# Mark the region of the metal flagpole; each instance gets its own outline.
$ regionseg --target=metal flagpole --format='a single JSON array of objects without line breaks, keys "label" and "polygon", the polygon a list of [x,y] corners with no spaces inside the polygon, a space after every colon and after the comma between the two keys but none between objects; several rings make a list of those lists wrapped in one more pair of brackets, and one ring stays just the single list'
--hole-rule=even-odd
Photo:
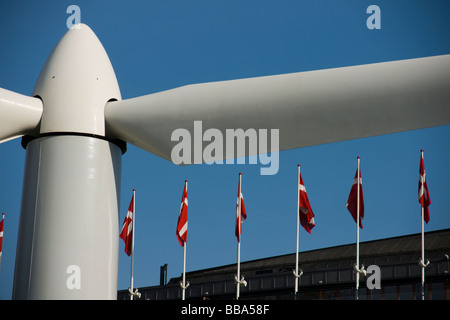
[{"label": "metal flagpole", "polygon": [[182,288],[182,300],[185,300],[185,289],[187,288],[185,278],[186,260],[186,242],[184,242],[184,247],[183,264],[183,271]]},{"label": "metal flagpole", "polygon": [[356,264],[354,268],[356,272],[355,300],[359,300],[359,286],[360,274],[366,275],[366,271],[363,266],[359,269],[359,240],[360,218],[360,210],[361,204],[360,195],[361,185],[360,162],[360,158],[358,155],[357,160],[358,160],[357,173],[356,179],[357,181],[357,208],[356,229],[357,229],[356,236]]},{"label": "metal flagpole", "polygon": [[424,300],[424,291],[425,275],[425,271],[424,254],[424,207],[422,207],[421,210],[421,220],[422,218],[421,225],[421,267],[422,271],[421,284],[421,299]]},{"label": "metal flagpole", "polygon": [[298,272],[299,254],[299,214],[300,198],[299,200],[300,194],[300,163],[298,166],[298,172],[297,181],[298,179],[297,188],[297,208],[296,212],[297,220],[297,224],[296,229],[297,227],[296,234],[296,260],[294,276],[295,278],[295,300],[297,300],[298,288],[298,284],[299,278],[300,276]]},{"label": "metal flagpole", "polygon": [[[186,285],[185,275],[186,269],[186,249],[187,241],[184,241],[183,244],[183,252],[184,250],[183,259],[183,270],[182,289],[182,300],[185,300],[185,290],[189,285],[190,284]],[[186,179],[185,183],[185,187],[186,191],[187,194],[187,186],[188,182]],[[184,202],[184,199],[183,200]]]},{"label": "metal flagpole", "polygon": [[135,189],[133,189],[133,202],[132,223],[132,238],[131,259],[131,275],[129,292],[130,294],[130,300],[133,300],[134,296],[136,296],[140,299],[141,295],[138,291],[138,289],[134,290],[133,289],[133,283],[134,257],[134,246],[135,226]]},{"label": "metal flagpole", "polygon": [[[424,251],[424,206],[421,205],[421,259],[419,263],[421,266],[422,271],[421,284],[421,299],[424,300],[425,298],[424,286],[425,284],[425,268],[429,265],[429,261],[425,262]],[[421,180],[421,187],[423,191],[423,194],[425,194],[425,188],[424,184],[425,182],[425,178],[421,176],[420,178]],[[423,160],[423,150],[421,150],[421,163]],[[423,176],[425,176],[425,173],[423,173]]]},{"label": "metal flagpole", "polygon": [[240,281],[239,283],[240,275],[240,241],[238,241],[238,254],[237,271],[236,281],[237,283],[236,300],[240,299],[239,298],[240,290]]},{"label": "metal flagpole", "polygon": [[242,195],[241,186],[241,174],[239,174],[239,183],[238,210],[238,237],[237,258],[237,276],[236,280],[237,284],[236,299],[237,301],[239,299],[240,291],[240,247],[241,227],[241,193]]},{"label": "metal flagpole", "polygon": [[133,203],[132,222],[132,239],[131,266],[131,270],[130,289],[130,300],[133,300],[134,295],[133,288],[133,279],[134,259],[134,245],[135,225],[135,189],[133,189]]},{"label": "metal flagpole", "polygon": [[360,299],[359,298],[359,279],[360,275],[359,268],[359,231],[360,209],[360,158],[358,155],[357,160],[358,158],[357,177],[357,220],[356,224],[357,234],[356,242],[357,240],[356,247],[356,300]]},{"label": "metal flagpole", "polygon": [[5,214],[6,213],[2,213],[2,219],[0,221],[0,225],[2,228],[0,230],[0,269],[1,267],[2,250],[2,248],[3,234],[4,230]]},{"label": "metal flagpole", "polygon": [[240,247],[241,225],[241,211],[242,197],[241,178],[242,174],[240,172],[239,177],[238,198],[237,211],[238,235],[237,233],[238,243],[238,251],[237,274],[235,277],[235,281],[237,285],[236,296],[236,300],[240,299],[239,298],[240,292],[240,286],[242,283],[245,287],[247,284],[246,280],[245,282],[243,275],[241,278],[240,271]]},{"label": "metal flagpole", "polygon": [[295,298],[297,297],[298,287],[298,280],[299,280],[298,276],[298,272],[299,252],[298,254],[299,248],[299,198],[300,178],[300,165],[298,165],[298,175],[297,196],[297,208],[296,213],[297,217],[296,236],[296,255],[295,276]]}]

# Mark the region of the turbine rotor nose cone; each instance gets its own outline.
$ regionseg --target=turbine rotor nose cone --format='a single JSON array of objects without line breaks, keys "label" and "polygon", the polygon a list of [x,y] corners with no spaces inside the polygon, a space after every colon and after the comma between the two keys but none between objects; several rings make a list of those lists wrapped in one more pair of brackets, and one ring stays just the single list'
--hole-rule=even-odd
[{"label": "turbine rotor nose cone", "polygon": [[77,24],[66,32],[50,54],[37,80],[33,95],[41,98],[44,105],[40,133],[63,132],[74,132],[105,136],[104,106],[111,99],[121,100],[121,94],[115,74],[107,54],[94,32],[86,24]]}]

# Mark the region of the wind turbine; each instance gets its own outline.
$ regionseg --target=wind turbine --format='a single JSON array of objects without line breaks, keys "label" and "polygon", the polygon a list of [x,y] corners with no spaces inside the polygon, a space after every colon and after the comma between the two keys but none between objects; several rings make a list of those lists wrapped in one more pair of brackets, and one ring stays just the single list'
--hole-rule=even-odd
[{"label": "wind turbine", "polygon": [[227,128],[279,129],[279,150],[301,147],[450,124],[450,55],[263,77],[190,85],[123,101],[113,68],[101,43],[89,27],[81,23],[67,32],[52,51],[39,76],[32,96],[26,96],[0,88],[0,142],[23,136],[22,144],[26,149],[25,173],[19,227],[13,294],[13,299],[116,299],[118,270],[118,203],[120,188],[121,156],[128,142],[170,161],[175,142],[170,137],[176,128],[186,128],[193,134],[194,121],[201,120],[204,129],[214,128],[225,134]]}]

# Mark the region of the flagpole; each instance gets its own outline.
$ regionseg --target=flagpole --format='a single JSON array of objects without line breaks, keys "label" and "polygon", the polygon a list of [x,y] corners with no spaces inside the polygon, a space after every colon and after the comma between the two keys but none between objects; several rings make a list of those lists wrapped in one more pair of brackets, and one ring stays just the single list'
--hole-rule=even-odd
[{"label": "flagpole", "polygon": [[245,286],[247,285],[247,282],[245,281],[243,275],[241,278],[240,271],[240,242],[242,218],[242,189],[241,185],[242,179],[242,173],[239,173],[239,178],[237,204],[237,221],[236,219],[237,227],[236,234],[238,241],[237,260],[237,274],[235,277],[235,281],[237,286],[236,293],[236,300],[240,299],[239,298],[240,292],[240,286],[241,284]]},{"label": "flagpole", "polygon": [[[183,252],[184,250],[183,259],[183,270],[182,289],[182,300],[185,300],[185,296],[186,282],[185,276],[186,268],[186,248],[187,242],[186,240],[183,244]],[[187,188],[188,182],[186,179],[185,184],[185,188],[187,194]]]},{"label": "flagpole", "polygon": [[[424,206],[421,205],[421,259],[419,265],[420,263],[422,271],[421,282],[421,299],[424,300],[425,298],[425,293],[424,289],[425,281],[425,269],[428,265],[428,261],[427,263],[425,263],[424,250]],[[425,181],[422,181],[422,185],[423,193],[425,193],[425,189],[424,185]],[[423,154],[424,150],[421,150],[421,163],[423,160]],[[423,175],[425,176],[425,172]]]},{"label": "flagpole", "polygon": [[2,247],[3,235],[4,229],[5,217],[5,213],[2,213],[2,219],[0,220],[0,224],[2,227],[2,229],[0,231],[0,267],[1,269],[2,251],[3,250]]},{"label": "flagpole", "polygon": [[421,267],[422,271],[421,284],[421,299],[424,300],[424,289],[425,277],[424,250],[424,209],[422,206],[421,211],[421,220],[422,218],[421,225]]},{"label": "flagpole", "polygon": [[[425,278],[424,251],[424,208],[425,207],[421,206],[421,269],[422,273],[421,282],[421,299],[424,300],[424,288]],[[421,150],[421,161],[423,161],[423,150]]]},{"label": "flagpole", "polygon": [[186,242],[185,242],[183,247],[184,247],[183,264],[183,271],[182,288],[182,300],[185,300],[185,295],[186,283],[185,276],[186,258]]},{"label": "flagpole", "polygon": [[239,298],[240,292],[240,247],[241,227],[241,193],[242,195],[241,186],[241,179],[242,175],[240,172],[239,177],[239,197],[238,204],[238,235],[239,233],[237,248],[237,281],[236,300],[240,299]]},{"label": "flagpole", "polygon": [[356,272],[356,300],[360,299],[359,298],[359,279],[360,275],[359,268],[359,231],[360,209],[360,158],[358,155],[357,160],[358,160],[357,177],[357,224],[356,222],[357,235],[356,242],[357,240],[356,247]]},{"label": "flagpole", "polygon": [[135,189],[133,189],[133,203],[132,222],[132,237],[131,264],[131,270],[130,289],[130,300],[133,300],[134,293],[133,290],[133,279],[134,259],[134,245],[135,225]]},{"label": "flagpole", "polygon": [[238,254],[237,271],[237,283],[236,300],[240,299],[239,298],[240,292],[240,285],[239,281],[240,277],[240,241],[238,241]]},{"label": "flagpole", "polygon": [[295,275],[295,299],[297,300],[298,287],[298,283],[299,277],[298,273],[299,253],[298,254],[299,248],[299,217],[300,197],[299,193],[300,189],[300,164],[298,164],[298,174],[297,178],[298,182],[297,187],[297,207],[296,214],[297,218],[296,235],[296,257],[295,272],[294,277]]}]

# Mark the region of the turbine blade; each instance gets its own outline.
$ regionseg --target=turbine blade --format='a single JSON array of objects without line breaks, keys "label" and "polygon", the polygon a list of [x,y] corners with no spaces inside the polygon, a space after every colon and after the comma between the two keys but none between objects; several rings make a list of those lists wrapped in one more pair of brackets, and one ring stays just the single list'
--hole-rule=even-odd
[{"label": "turbine blade", "polygon": [[[424,128],[450,124],[450,55],[431,57],[280,75],[191,85],[140,97],[107,103],[105,110],[107,135],[121,139],[166,159],[171,159],[171,151],[180,141],[171,141],[172,132],[180,127],[189,130],[194,143],[194,121],[202,120],[202,133],[211,128],[219,129],[225,138],[227,129],[279,129],[279,150],[283,150]],[[203,147],[211,142],[203,141]],[[191,153],[193,159],[194,147]]]},{"label": "turbine blade", "polygon": [[25,134],[30,134],[38,127],[41,117],[43,109],[42,103],[40,99],[23,95],[4,89],[0,88],[0,143],[19,137]]}]

